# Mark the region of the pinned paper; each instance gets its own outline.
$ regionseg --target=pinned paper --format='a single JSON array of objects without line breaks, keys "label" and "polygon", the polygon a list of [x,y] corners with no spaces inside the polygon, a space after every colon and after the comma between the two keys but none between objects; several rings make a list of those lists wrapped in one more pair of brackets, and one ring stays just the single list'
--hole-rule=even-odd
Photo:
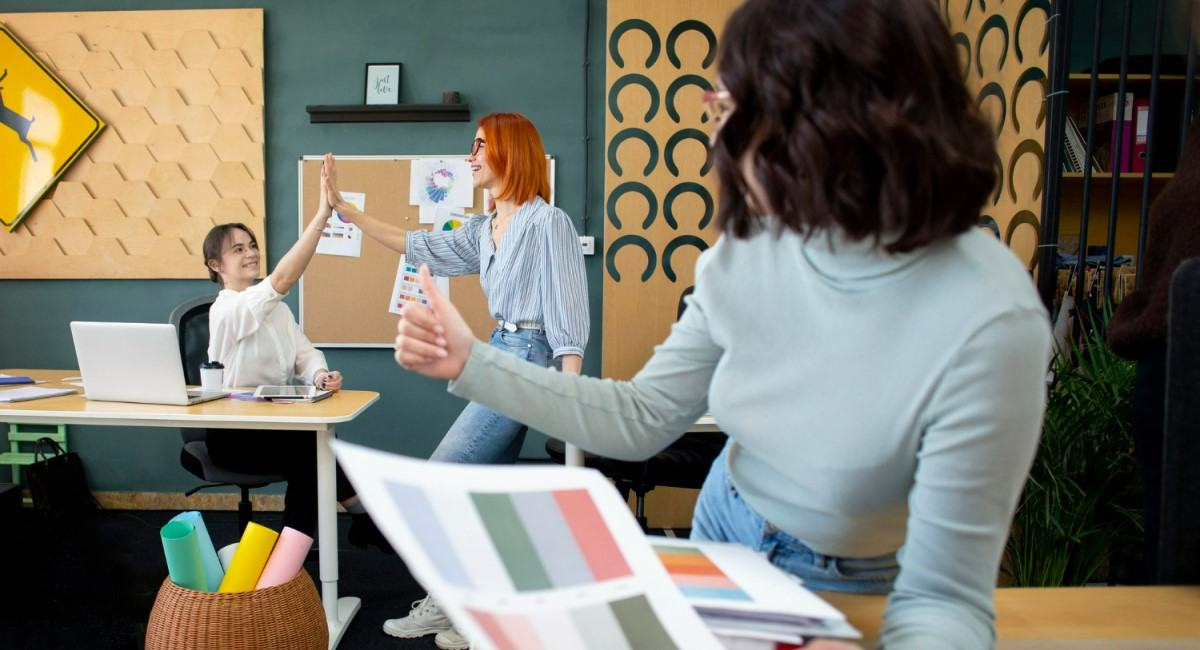
[{"label": "pinned paper", "polygon": [[411,164],[410,181],[410,205],[439,205],[456,208],[470,207],[473,203],[473,188],[470,165],[464,160],[428,159],[414,159]]},{"label": "pinned paper", "polygon": [[[317,253],[322,254],[352,257],[360,257],[363,235],[361,229],[348,221],[339,213],[335,211],[328,219],[317,247]],[[341,192],[342,198],[361,212],[365,210],[365,193],[353,192]]]},{"label": "pinned paper", "polygon": [[[414,303],[428,305],[428,300],[419,285],[419,268],[407,262],[406,255],[401,255],[389,304],[389,312],[395,314],[401,314],[404,306]],[[440,292],[449,300],[450,295],[449,278],[434,276],[434,280]]]}]

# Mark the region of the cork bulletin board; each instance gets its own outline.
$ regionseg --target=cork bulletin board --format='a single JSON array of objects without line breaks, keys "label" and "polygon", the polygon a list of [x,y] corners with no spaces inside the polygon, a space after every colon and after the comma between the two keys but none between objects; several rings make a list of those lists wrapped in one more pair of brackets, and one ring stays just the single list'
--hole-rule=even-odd
[{"label": "cork bulletin board", "polygon": [[[394,343],[398,316],[387,311],[399,261],[399,254],[366,236],[363,241],[360,258],[318,254],[314,256],[299,284],[300,326],[314,344],[323,347],[391,347]],[[346,192],[360,192],[366,195],[365,213],[407,230],[432,229],[432,224],[419,224],[419,208],[408,203],[411,160],[423,158],[443,159],[462,158],[462,153],[444,156],[337,156],[339,190]],[[462,313],[478,338],[487,338],[495,326],[477,275],[450,278],[451,300]],[[320,194],[321,156],[305,156],[298,162],[299,186],[299,222],[302,229],[315,212]],[[480,213],[484,211],[482,190],[474,190],[474,204],[465,212]],[[550,159],[551,185],[553,189],[554,161]]]},{"label": "cork bulletin board", "polygon": [[[240,220],[264,238],[265,215],[263,9],[199,10],[0,13],[0,20],[88,107],[108,125],[11,232],[0,230],[0,276],[6,279],[77,278],[207,278],[200,247],[204,236],[214,224]],[[28,137],[38,147],[56,123],[56,116],[34,105],[17,106],[15,95],[6,95],[31,121]]]}]

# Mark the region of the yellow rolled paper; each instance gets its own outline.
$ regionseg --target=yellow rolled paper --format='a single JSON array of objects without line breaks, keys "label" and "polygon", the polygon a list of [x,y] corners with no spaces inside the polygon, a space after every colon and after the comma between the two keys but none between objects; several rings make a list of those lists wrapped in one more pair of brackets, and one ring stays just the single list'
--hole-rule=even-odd
[{"label": "yellow rolled paper", "polygon": [[218,591],[222,593],[228,593],[250,591],[254,589],[279,535],[274,531],[250,521],[244,531],[235,553],[227,569]]}]

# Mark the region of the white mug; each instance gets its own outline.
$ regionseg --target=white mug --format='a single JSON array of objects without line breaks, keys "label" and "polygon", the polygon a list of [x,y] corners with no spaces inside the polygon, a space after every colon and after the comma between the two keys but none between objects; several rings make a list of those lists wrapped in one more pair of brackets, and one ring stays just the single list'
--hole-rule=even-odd
[{"label": "white mug", "polygon": [[219,391],[223,389],[223,377],[224,369],[223,365],[218,362],[205,362],[200,365],[201,386],[204,391]]}]

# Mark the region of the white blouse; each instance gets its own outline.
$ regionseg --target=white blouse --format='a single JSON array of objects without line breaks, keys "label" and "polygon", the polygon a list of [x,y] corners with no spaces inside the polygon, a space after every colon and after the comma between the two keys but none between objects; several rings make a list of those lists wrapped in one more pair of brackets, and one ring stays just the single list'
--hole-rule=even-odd
[{"label": "white blouse", "polygon": [[300,383],[312,385],[316,371],[327,367],[324,354],[313,346],[300,329],[288,305],[281,301],[287,295],[278,293],[267,279],[243,291],[222,290],[212,305],[209,315],[210,339],[208,351],[209,359],[224,364],[224,383],[227,388]]}]

